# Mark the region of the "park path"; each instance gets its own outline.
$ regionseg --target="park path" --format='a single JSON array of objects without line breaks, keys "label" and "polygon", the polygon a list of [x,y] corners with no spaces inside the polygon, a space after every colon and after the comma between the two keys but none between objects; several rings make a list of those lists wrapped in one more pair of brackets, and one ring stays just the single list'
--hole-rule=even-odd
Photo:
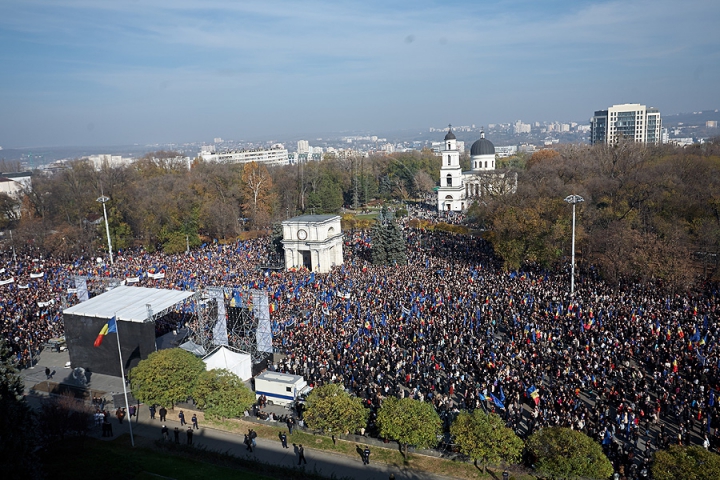
[{"label": "park path", "polygon": [[[449,478],[424,472],[411,470],[398,465],[390,465],[372,461],[372,453],[370,465],[363,465],[360,456],[352,457],[322,450],[314,450],[311,445],[304,445],[307,466],[299,467],[309,472],[316,472],[326,477],[347,478],[362,480],[387,480],[392,473],[396,479],[437,480],[445,480]],[[200,430],[194,430],[193,445],[200,446],[216,451],[229,453],[240,458],[247,458],[270,464],[291,468],[297,467],[298,456],[289,437],[287,449],[282,448],[281,441],[258,437],[256,446],[251,454],[243,443],[244,436],[212,428],[204,427],[200,421]],[[133,433],[144,440],[161,438],[162,424],[157,414],[155,420],[151,420],[147,407],[141,404],[138,417],[132,420]],[[170,431],[170,437],[172,442],[174,427],[180,427],[180,422],[176,419],[179,408],[174,411],[169,411],[165,424]],[[113,416],[113,434],[130,433],[127,419],[121,426]],[[186,443],[188,425],[181,428],[180,439],[181,443]],[[98,426],[92,435],[101,438]],[[193,416],[186,409],[186,420]]]}]

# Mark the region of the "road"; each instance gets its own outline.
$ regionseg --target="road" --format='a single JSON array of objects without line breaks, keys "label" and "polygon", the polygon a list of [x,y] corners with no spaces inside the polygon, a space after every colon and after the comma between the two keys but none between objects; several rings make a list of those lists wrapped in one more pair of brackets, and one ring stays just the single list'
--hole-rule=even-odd
[{"label": "road", "polygon": [[[83,379],[64,367],[69,358],[67,352],[51,352],[46,349],[38,359],[34,368],[21,370],[21,374],[25,381],[27,398],[34,406],[46,394],[40,391],[44,385],[52,385],[52,381],[86,388],[92,394],[98,393],[109,399],[122,392],[122,379],[97,373],[90,376],[90,381],[83,384]],[[383,464],[371,461],[370,465],[363,465],[360,456],[352,457],[314,449],[308,445],[304,445],[307,466],[298,467],[329,477],[365,480],[387,480],[392,473],[396,479],[433,480],[444,480],[451,478],[408,469],[400,465]],[[220,452],[226,452],[240,458],[247,458],[270,464],[293,468],[297,468],[298,456],[291,442],[288,449],[283,449],[279,440],[257,438],[257,446],[252,453],[248,452],[241,436],[212,428],[204,427],[200,421],[201,430],[195,430],[193,445]],[[161,438],[161,424],[157,415],[155,420],[151,420],[147,407],[141,404],[138,417],[133,419],[132,429],[139,443]],[[130,433],[130,426],[127,420],[120,426],[114,415],[111,419],[115,436],[125,433]],[[170,431],[170,439],[175,426],[180,427],[180,422],[175,420],[176,412],[170,411],[166,423]],[[52,380],[48,381],[45,374],[45,366],[55,373]],[[102,440],[100,427],[95,427],[91,435]],[[181,429],[180,439],[183,444],[186,440],[186,426]],[[185,418],[190,421],[191,414]]]}]

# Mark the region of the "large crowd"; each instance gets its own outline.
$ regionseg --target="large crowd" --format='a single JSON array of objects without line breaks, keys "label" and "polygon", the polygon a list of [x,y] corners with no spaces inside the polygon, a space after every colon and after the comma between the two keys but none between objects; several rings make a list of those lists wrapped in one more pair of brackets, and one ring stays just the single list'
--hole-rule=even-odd
[{"label": "large crowd", "polygon": [[[237,290],[262,289],[269,294],[274,348],[286,356],[274,368],[304,376],[311,386],[340,381],[374,411],[388,395],[407,396],[433,403],[448,426],[459,410],[481,408],[499,413],[522,437],[547,424],[582,430],[601,442],[617,463],[629,462],[636,446],[647,452],[675,443],[720,447],[720,410],[716,397],[720,387],[717,285],[704,285],[698,291],[670,294],[659,286],[627,282],[615,285],[604,282],[590,266],[582,269],[576,280],[575,296],[569,294],[569,271],[546,271],[530,265],[520,272],[504,272],[490,245],[482,239],[406,227],[408,262],[406,266],[374,266],[369,262],[372,240],[368,231],[345,232],[344,264],[323,275],[305,271],[268,272],[259,268],[269,257],[269,239],[258,239],[226,245],[209,244],[187,254],[169,255],[139,251],[120,252],[111,266],[86,257],[72,262],[54,261],[29,252],[14,260],[4,255],[0,275],[0,317],[3,333],[21,365],[49,339],[63,334],[61,308],[76,302],[73,276],[87,276],[90,289],[101,289],[103,279],[118,278],[140,286],[199,290],[213,285]],[[374,433],[373,414],[367,431]]]}]

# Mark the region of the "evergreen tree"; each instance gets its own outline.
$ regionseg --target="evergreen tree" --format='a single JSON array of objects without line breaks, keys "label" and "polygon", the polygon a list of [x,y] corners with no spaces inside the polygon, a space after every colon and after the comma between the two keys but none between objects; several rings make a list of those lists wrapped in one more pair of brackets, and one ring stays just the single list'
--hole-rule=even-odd
[{"label": "evergreen tree", "polygon": [[392,265],[406,265],[407,263],[406,241],[400,226],[393,220],[388,222],[385,229],[387,240],[386,246],[387,258],[387,264]]},{"label": "evergreen tree", "polygon": [[407,265],[406,242],[402,230],[395,220],[393,214],[383,207],[372,230],[373,247],[372,250],[372,263],[376,265]]},{"label": "evergreen tree", "polygon": [[387,255],[385,237],[385,228],[381,221],[377,221],[372,228],[372,263],[375,265],[387,265]]},{"label": "evergreen tree", "polygon": [[0,458],[2,458],[2,471],[4,478],[37,478],[41,476],[40,471],[39,460],[35,454],[37,439],[35,434],[33,413],[24,398],[24,385],[17,369],[11,362],[11,351],[6,347],[4,339],[0,339]]}]

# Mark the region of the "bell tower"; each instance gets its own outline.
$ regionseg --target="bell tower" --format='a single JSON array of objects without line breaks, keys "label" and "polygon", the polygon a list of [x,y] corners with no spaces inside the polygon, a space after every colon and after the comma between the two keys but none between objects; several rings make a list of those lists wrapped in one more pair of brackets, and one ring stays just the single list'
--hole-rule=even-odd
[{"label": "bell tower", "polygon": [[461,211],[465,209],[465,194],[462,179],[462,173],[460,165],[460,153],[457,148],[457,140],[450,124],[449,129],[444,139],[444,148],[441,153],[442,157],[442,163],[440,173],[440,185],[438,189],[438,212],[447,211]]}]

